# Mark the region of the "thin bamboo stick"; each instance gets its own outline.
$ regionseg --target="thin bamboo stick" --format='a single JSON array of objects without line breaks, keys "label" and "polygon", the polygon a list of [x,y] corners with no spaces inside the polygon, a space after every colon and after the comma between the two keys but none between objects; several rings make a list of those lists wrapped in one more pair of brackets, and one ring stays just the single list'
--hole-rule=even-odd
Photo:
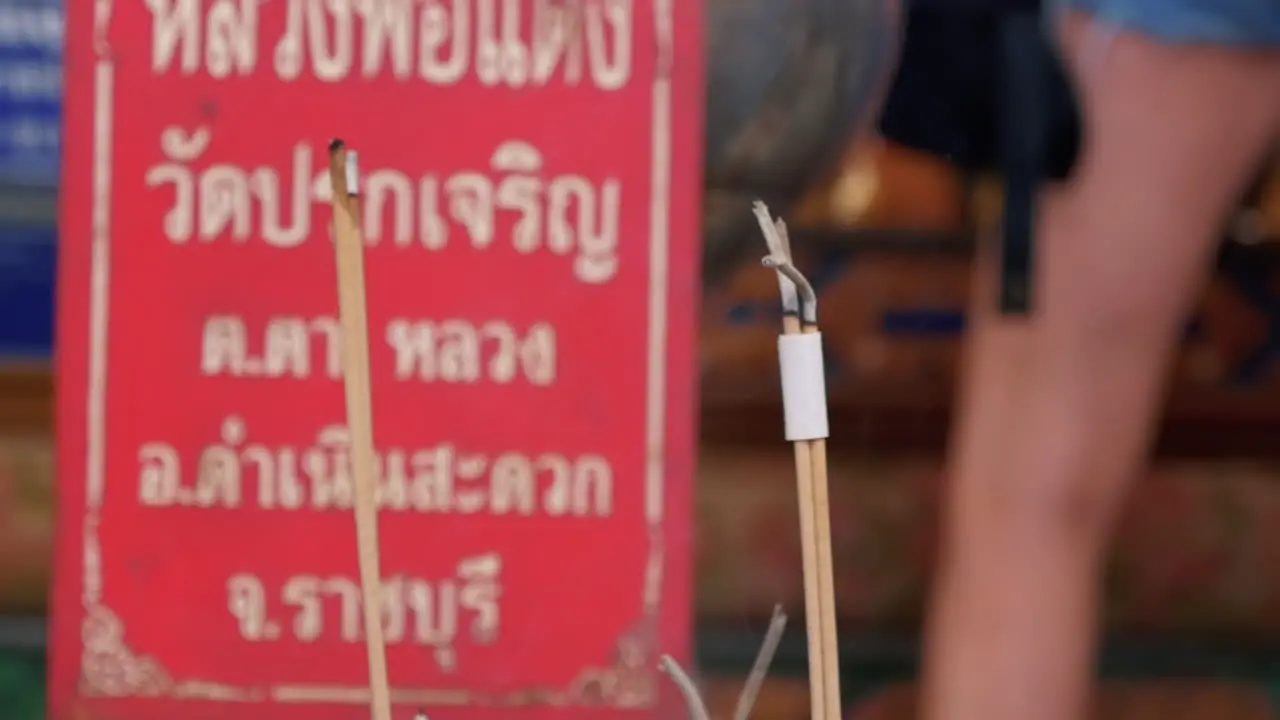
[{"label": "thin bamboo stick", "polygon": [[354,489],[354,507],[366,646],[368,656],[373,720],[391,720],[390,692],[381,613],[380,558],[375,487],[375,467],[366,289],[363,258],[364,244],[359,224],[358,181],[354,152],[350,157],[343,141],[335,139],[330,146],[330,172],[343,356],[343,372],[347,421],[351,436],[351,453]]},{"label": "thin bamboo stick", "polygon": [[[838,652],[827,465],[825,437],[794,441],[806,613],[806,627],[809,644],[811,715],[812,720],[839,720],[841,712]],[[775,221],[764,204],[757,201],[754,210],[771,253],[764,263],[778,272],[783,314],[782,327],[783,335],[818,333],[816,298],[809,283],[792,264],[791,251],[785,225],[781,220]]]}]

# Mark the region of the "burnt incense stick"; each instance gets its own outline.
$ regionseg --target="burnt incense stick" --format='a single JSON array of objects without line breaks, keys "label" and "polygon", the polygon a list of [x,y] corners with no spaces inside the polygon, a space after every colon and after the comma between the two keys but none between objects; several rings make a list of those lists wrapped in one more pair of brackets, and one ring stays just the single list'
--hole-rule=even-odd
[{"label": "burnt incense stick", "polygon": [[817,322],[817,298],[812,286],[793,264],[785,223],[772,217],[764,203],[757,201],[753,208],[770,253],[762,263],[778,273],[783,320],[779,349],[786,433],[794,448],[804,581],[805,613],[810,680],[811,720],[839,720],[841,712],[837,634],[834,601],[834,585],[826,449],[828,431],[825,386],[821,338]]},{"label": "burnt incense stick", "polygon": [[674,658],[669,655],[663,655],[660,662],[660,668],[670,676],[682,694],[689,712],[689,720],[710,720],[710,715],[705,703],[699,694],[695,683]]},{"label": "burnt incense stick", "polygon": [[786,627],[787,618],[780,605],[774,608],[773,615],[763,643],[758,653],[750,673],[740,693],[733,716],[733,720],[748,720],[767,675],[770,666]]},{"label": "burnt incense stick", "polygon": [[[734,720],[745,720],[749,718],[785,629],[787,618],[780,606],[775,606],[769,627],[751,670],[740,693],[733,715]],[[659,665],[660,669],[671,677],[684,699],[691,720],[709,720],[710,713],[693,680],[671,655],[663,655]]]}]

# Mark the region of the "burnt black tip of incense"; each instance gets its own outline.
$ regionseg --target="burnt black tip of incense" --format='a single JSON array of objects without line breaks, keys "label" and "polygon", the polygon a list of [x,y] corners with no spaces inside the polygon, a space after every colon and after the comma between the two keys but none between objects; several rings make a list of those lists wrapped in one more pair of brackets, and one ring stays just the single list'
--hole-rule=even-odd
[{"label": "burnt black tip of incense", "polygon": [[340,151],[345,148],[345,143],[342,139],[338,138],[334,138],[329,145],[329,149],[330,153],[335,153]]}]

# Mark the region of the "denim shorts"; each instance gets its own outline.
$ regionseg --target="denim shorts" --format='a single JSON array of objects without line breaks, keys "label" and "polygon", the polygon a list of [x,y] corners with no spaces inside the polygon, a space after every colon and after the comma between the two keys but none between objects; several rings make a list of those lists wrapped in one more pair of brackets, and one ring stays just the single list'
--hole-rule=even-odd
[{"label": "denim shorts", "polygon": [[1060,10],[1069,9],[1086,13],[1102,25],[1117,31],[1132,31],[1162,42],[1174,44],[1203,44],[1250,48],[1280,48],[1280,0],[1050,0]]}]

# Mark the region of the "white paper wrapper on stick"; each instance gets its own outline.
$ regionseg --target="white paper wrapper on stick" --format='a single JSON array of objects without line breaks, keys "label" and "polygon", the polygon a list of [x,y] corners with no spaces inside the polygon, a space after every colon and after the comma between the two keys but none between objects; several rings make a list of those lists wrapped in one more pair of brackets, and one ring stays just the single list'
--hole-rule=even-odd
[{"label": "white paper wrapper on stick", "polygon": [[821,333],[783,335],[779,337],[779,353],[786,439],[792,441],[824,439],[829,436],[827,407]]},{"label": "white paper wrapper on stick", "polygon": [[349,195],[360,195],[360,190],[359,186],[360,178],[358,159],[358,153],[353,150],[349,150],[347,155],[346,178]]}]

